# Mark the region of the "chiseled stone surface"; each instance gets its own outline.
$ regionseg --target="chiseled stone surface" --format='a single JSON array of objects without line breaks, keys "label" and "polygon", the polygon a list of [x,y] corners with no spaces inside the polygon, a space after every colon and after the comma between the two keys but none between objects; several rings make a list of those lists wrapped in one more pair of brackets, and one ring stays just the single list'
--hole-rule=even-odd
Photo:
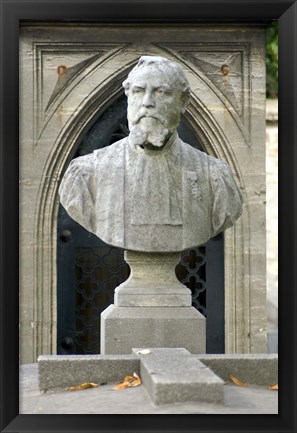
[{"label": "chiseled stone surface", "polygon": [[[63,178],[59,190],[61,203],[73,219],[108,244],[134,251],[147,252],[175,252],[203,244],[222,231],[232,226],[242,213],[242,196],[228,164],[194,148],[180,140],[176,130],[189,101],[190,86],[180,65],[162,57],[152,56],[142,56],[123,84],[128,100],[128,121],[130,132],[128,137],[109,146],[73,160]],[[185,346],[195,353],[200,353],[205,339],[205,323],[197,316],[191,333],[187,323],[191,300],[191,292],[166,276],[166,269],[159,271],[160,264],[147,269],[147,261],[138,263],[138,269],[142,268],[133,281],[133,271],[131,280],[116,291],[115,302],[120,308],[141,306],[148,307],[164,307],[156,317],[137,318],[132,309],[118,312],[121,316],[115,329],[112,315],[117,311],[109,309],[101,315],[102,326],[101,341],[102,353],[129,353],[134,342],[155,346],[172,347]],[[185,307],[179,311],[180,318],[176,319],[170,310],[164,310],[171,307]],[[167,259],[159,257],[161,266]],[[181,337],[187,335],[184,345]],[[176,277],[172,265],[170,271]],[[126,328],[132,326],[132,332]],[[163,285],[165,289],[162,297]]]},{"label": "chiseled stone surface", "polygon": [[[143,383],[148,393],[154,404],[159,405],[179,402],[200,401],[204,401],[216,403],[223,401],[223,380],[221,379],[207,367],[189,353],[186,349],[182,348],[171,349],[165,348],[149,348],[150,352],[146,354],[139,354],[140,360],[140,372]],[[133,349],[133,351],[136,355],[139,349]]]},{"label": "chiseled stone surface", "polygon": [[115,289],[115,306],[141,306],[146,307],[157,306],[170,307],[168,306],[190,307],[192,303],[191,291],[184,285],[180,283],[175,274],[175,268],[179,261],[180,253],[147,253],[131,251],[125,251],[125,260],[130,266],[131,271],[129,278]]},{"label": "chiseled stone surface", "polygon": [[[229,305],[225,319],[225,346],[228,353],[266,352],[266,328],[265,193],[265,27],[245,24],[240,26],[229,23],[218,26],[214,24],[175,27],[159,26],[123,27],[119,25],[109,26],[90,24],[49,26],[45,24],[23,24],[20,28],[20,287],[20,363],[36,362],[36,355],[54,353],[57,346],[56,320],[57,286],[56,262],[57,252],[57,229],[56,224],[59,183],[77,146],[77,140],[94,120],[121,92],[121,83],[130,69],[144,52],[153,55],[164,55],[181,64],[191,88],[191,98],[183,119],[188,122],[208,154],[228,162],[244,197],[244,210],[234,227],[225,231],[225,305]],[[57,66],[66,65],[69,71],[81,66],[80,72],[62,86],[53,101],[52,97],[62,79],[57,73]],[[223,74],[221,68],[228,58],[229,74]]]},{"label": "chiseled stone surface", "polygon": [[128,98],[128,120],[130,133],[128,137],[109,146],[95,151],[91,154],[74,159],[65,174],[59,189],[61,203],[73,219],[108,244],[130,250],[154,252],[180,251],[203,244],[212,237],[233,225],[242,213],[242,198],[229,165],[225,162],[210,156],[183,142],[178,136],[176,130],[179,124],[181,113],[186,111],[190,91],[189,84],[180,66],[162,57],[150,56],[142,56],[123,84]]},{"label": "chiseled stone surface", "polygon": [[228,414],[232,415],[239,414],[278,414],[278,392],[268,390],[262,387],[252,387],[242,388],[232,384],[225,384],[224,389],[224,403],[191,402],[162,405],[157,406],[152,403],[144,387],[140,386],[117,392],[111,389],[116,383],[111,383],[107,385],[85,390],[81,392],[74,392],[70,393],[60,388],[41,393],[38,387],[38,364],[28,364],[20,366],[20,399],[19,410],[20,414],[96,414],[116,414],[131,415],[131,423],[135,414]]},{"label": "chiseled stone surface", "polygon": [[224,380],[230,381],[230,374],[234,375],[238,379],[243,382],[260,386],[271,386],[278,383],[278,354],[240,354],[214,355],[209,354],[194,356],[213,371]]},{"label": "chiseled stone surface", "polygon": [[101,355],[43,355],[38,357],[39,381],[39,386],[40,390],[45,391],[49,389],[73,386],[83,383],[90,382],[99,384],[120,381],[127,375],[132,375],[134,371],[139,374],[140,370],[140,363],[136,356],[130,355],[119,355],[115,356],[111,355],[107,356]]},{"label": "chiseled stone surface", "polygon": [[205,353],[206,342],[205,337],[205,318],[193,307],[118,307],[111,305],[101,313],[101,354],[130,354],[134,347],[167,347],[171,348],[180,347],[185,347],[190,353]]},{"label": "chiseled stone surface", "polygon": [[[39,387],[41,391],[72,386],[85,382],[105,383],[109,383],[122,380],[125,375],[135,372],[140,374],[140,363],[148,359],[147,357],[151,352],[160,353],[159,349],[143,346],[133,350],[131,355],[43,355],[38,357],[38,371]],[[191,358],[199,361],[214,372],[218,376],[227,383],[231,384],[230,374],[232,374],[240,380],[250,385],[266,387],[278,383],[278,354],[259,354],[209,355],[201,354],[199,355],[191,355]],[[176,353],[182,356],[189,356],[189,352],[183,348],[178,348]],[[184,365],[184,370],[179,379],[183,383],[183,377],[186,372],[187,366],[180,362],[181,369]],[[162,353],[172,353],[172,349],[166,349],[162,348]],[[165,358],[163,370],[169,369]],[[160,363],[164,357],[158,356]]]}]

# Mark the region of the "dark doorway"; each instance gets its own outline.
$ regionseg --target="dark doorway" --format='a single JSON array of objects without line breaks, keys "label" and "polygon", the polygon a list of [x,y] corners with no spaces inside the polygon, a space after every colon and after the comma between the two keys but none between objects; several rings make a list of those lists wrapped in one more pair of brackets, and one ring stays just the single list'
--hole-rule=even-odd
[{"label": "dark doorway", "polygon": [[[64,208],[60,205],[58,214],[57,267],[57,291],[58,319],[57,354],[93,354],[100,353],[100,313],[113,302],[114,288],[128,278],[130,270],[124,259],[124,250],[107,245],[70,218]],[[182,252],[180,262],[176,268],[176,275],[181,282],[192,290],[192,305],[196,308],[206,317],[207,335],[207,353],[224,353],[224,268],[223,235],[220,234],[202,246]],[[96,149],[107,146],[128,135],[126,113],[127,107],[124,93],[114,103],[109,106],[99,118],[94,121],[79,142],[74,157],[90,153]],[[183,117],[178,131],[181,138],[186,142],[199,149],[204,150],[193,130]]]}]

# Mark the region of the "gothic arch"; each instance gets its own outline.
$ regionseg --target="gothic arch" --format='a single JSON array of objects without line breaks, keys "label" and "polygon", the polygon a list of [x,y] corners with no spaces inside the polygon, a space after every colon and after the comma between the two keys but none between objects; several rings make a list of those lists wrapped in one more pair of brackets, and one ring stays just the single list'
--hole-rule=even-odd
[{"label": "gothic arch", "polygon": [[[58,193],[59,182],[73,155],[77,143],[90,121],[103,112],[105,108],[121,94],[121,84],[127,74],[142,53],[138,49],[125,46],[108,56],[100,57],[81,71],[71,83],[56,99],[41,122],[41,128],[34,152],[44,152],[44,148],[50,149],[44,161],[35,213],[35,238],[37,247],[35,262],[35,280],[34,293],[37,300],[37,323],[45,322],[52,324],[52,335],[46,334],[42,327],[38,327],[34,342],[36,354],[55,353],[56,301],[56,235],[58,206],[59,202]],[[208,153],[216,157],[226,160],[231,166],[243,193],[245,196],[245,187],[239,164],[232,149],[232,142],[240,142],[245,146],[245,139],[231,112],[223,103],[221,98],[199,75],[194,74],[184,62],[183,66],[193,91],[185,117],[200,138]],[[227,352],[249,352],[249,334],[250,322],[248,305],[249,301],[249,265],[247,257],[243,252],[249,248],[249,212],[246,208],[243,216],[234,228],[227,230],[225,240],[225,259],[227,268],[225,284],[225,291],[229,306],[226,312],[226,331],[225,335]],[[147,52],[162,54],[175,60],[181,60],[155,46],[149,46]],[[221,113],[224,113],[224,119],[230,127],[224,131],[220,123]],[[198,95],[195,89],[203,89]],[[208,109],[213,104],[215,110]]]}]

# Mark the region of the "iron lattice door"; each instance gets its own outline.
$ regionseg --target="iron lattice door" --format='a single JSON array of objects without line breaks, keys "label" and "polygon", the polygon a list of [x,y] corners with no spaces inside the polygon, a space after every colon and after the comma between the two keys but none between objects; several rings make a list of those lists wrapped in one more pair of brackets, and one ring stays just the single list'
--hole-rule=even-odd
[{"label": "iron lattice door", "polygon": [[[58,214],[57,277],[57,300],[58,306],[57,319],[57,354],[93,354],[100,353],[100,313],[113,302],[114,289],[128,278],[130,272],[129,267],[124,260],[124,250],[107,245],[70,218],[64,208],[60,205]],[[176,268],[177,278],[184,284],[192,290],[192,305],[200,311],[206,318],[206,347],[207,353],[224,353],[224,268],[223,235],[221,234],[210,240],[204,245],[181,253],[180,261]],[[109,145],[122,138],[128,134],[126,115],[126,98],[123,94],[119,99],[112,104],[92,125],[81,140],[78,145],[75,157],[87,154],[96,149]],[[181,138],[193,146],[202,150],[199,141],[183,118],[178,132]]]}]

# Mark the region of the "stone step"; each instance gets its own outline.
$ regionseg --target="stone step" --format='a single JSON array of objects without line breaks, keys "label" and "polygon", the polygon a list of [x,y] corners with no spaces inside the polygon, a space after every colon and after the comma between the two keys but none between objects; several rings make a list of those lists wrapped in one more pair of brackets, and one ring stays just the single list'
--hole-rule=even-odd
[{"label": "stone step", "polygon": [[155,405],[194,401],[215,402],[223,402],[224,398],[224,381],[220,378],[201,362],[196,358],[192,356],[190,352],[183,348],[147,348],[150,352],[141,354],[142,349],[133,349],[133,352],[140,357],[140,374],[144,385],[152,401]]}]

